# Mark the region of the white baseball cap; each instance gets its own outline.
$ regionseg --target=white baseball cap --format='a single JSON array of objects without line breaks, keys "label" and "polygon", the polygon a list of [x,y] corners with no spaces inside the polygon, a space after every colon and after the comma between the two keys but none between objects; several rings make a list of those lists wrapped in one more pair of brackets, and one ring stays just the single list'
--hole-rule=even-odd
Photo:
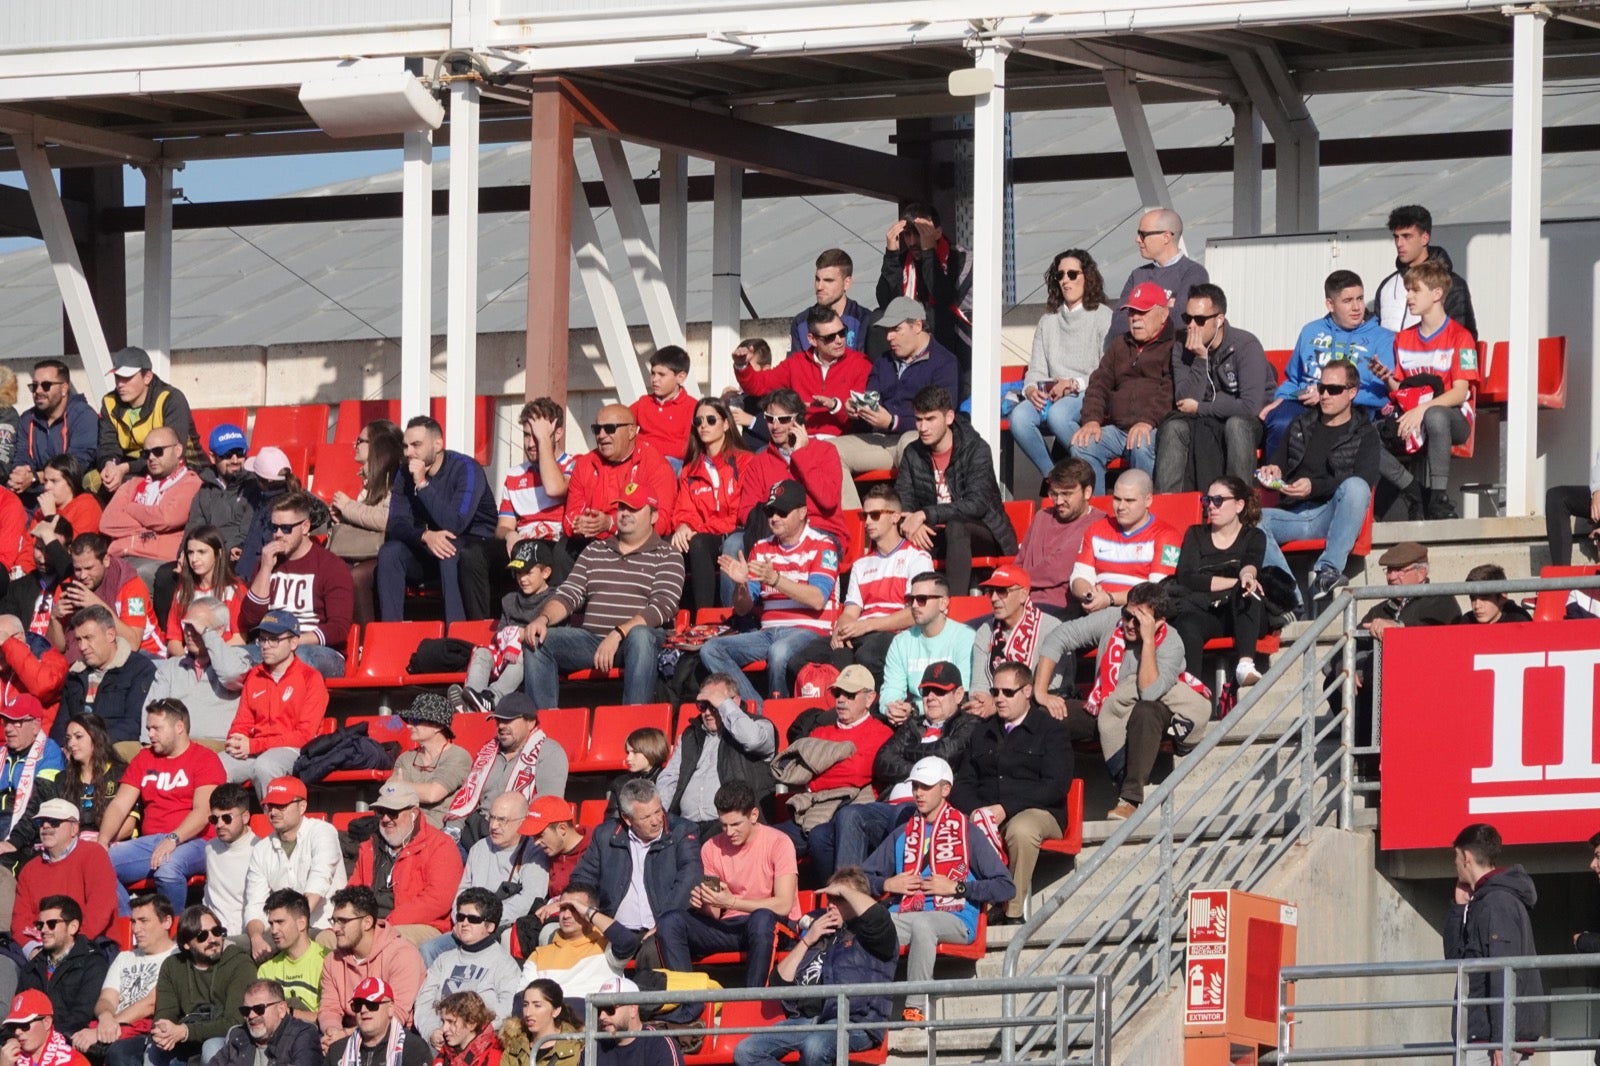
[{"label": "white baseball cap", "polygon": [[945,759],[935,756],[927,756],[917,761],[911,769],[908,778],[910,782],[926,785],[931,785],[943,782],[953,784],[953,771],[950,765]]}]

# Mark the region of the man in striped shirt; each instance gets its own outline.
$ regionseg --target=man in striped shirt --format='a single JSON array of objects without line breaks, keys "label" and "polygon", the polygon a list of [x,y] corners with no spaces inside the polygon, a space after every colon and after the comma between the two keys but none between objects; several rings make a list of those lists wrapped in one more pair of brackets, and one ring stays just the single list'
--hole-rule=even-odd
[{"label": "man in striped shirt", "polygon": [[768,664],[766,694],[777,699],[790,695],[789,664],[827,659],[838,576],[838,548],[833,538],[809,526],[805,489],[798,481],[786,480],[774,484],[764,505],[772,535],[757,542],[746,557],[742,551],[736,558],[723,555],[718,560],[721,570],[734,584],[734,614],[745,617],[760,608],[761,629],[713,638],[701,648],[701,663],[709,673],[725,673],[737,679],[741,699],[758,702],[762,697],[741,670],[744,666],[765,659]]},{"label": "man in striped shirt", "polygon": [[868,488],[864,498],[863,523],[871,549],[854,563],[848,595],[832,631],[832,664],[841,669],[853,662],[867,667],[874,677],[882,677],[888,649],[896,634],[910,627],[913,619],[904,599],[912,577],[935,569],[931,557],[900,534],[897,524],[901,514],[901,501],[893,485],[877,483]]},{"label": "man in striped shirt", "polygon": [[641,483],[628,483],[616,500],[616,537],[592,540],[582,551],[570,575],[527,628],[524,639],[529,648],[524,667],[524,689],[538,708],[558,707],[559,672],[593,668],[603,674],[618,666],[623,676],[623,703],[638,705],[652,702],[655,694],[656,664],[666,627],[674,621],[684,581],[684,557],[659,537],[653,525],[661,503]]}]

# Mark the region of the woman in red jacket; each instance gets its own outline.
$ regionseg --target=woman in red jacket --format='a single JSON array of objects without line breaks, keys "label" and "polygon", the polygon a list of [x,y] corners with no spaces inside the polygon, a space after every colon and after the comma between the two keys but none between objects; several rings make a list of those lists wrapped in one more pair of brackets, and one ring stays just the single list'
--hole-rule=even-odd
[{"label": "woman in red jacket", "polygon": [[433,1066],[499,1066],[503,1050],[492,1023],[495,1016],[476,992],[462,991],[444,996],[436,1006],[444,1039]]},{"label": "woman in red jacket", "polygon": [[740,477],[744,473],[749,455],[744,449],[727,404],[719,398],[705,398],[696,406],[687,458],[682,471],[672,520],[675,530],[670,541],[673,547],[687,556],[686,606],[692,611],[717,605],[720,573],[716,562],[726,536],[739,527]]}]

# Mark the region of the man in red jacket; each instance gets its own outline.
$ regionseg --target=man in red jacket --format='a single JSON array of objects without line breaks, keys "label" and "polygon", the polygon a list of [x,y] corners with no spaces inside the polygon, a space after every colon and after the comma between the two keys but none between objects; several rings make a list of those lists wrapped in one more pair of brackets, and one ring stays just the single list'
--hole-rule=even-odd
[{"label": "man in red jacket", "polygon": [[383,786],[372,806],[378,818],[378,833],[362,843],[348,885],[371,887],[378,899],[380,917],[400,936],[417,946],[439,935],[450,927],[451,908],[465,867],[454,839],[429,824],[420,814],[420,800],[410,784],[392,780]]},{"label": "man in red jacket", "polygon": [[[811,437],[804,423],[805,403],[792,388],[780,388],[763,398],[764,418],[773,443],[752,457],[741,480],[740,521],[745,529],[744,548],[769,535],[763,510],[773,486],[784,480],[797,481],[805,490],[807,514],[812,528],[833,536],[842,550],[846,531],[840,508],[843,472],[836,449],[827,441]],[[729,554],[738,554],[733,545],[724,549]]]},{"label": "man in red jacket", "polygon": [[44,708],[45,733],[50,732],[68,669],[66,658],[52,647],[45,646],[42,652],[36,652],[26,639],[24,625],[16,615],[0,615],[0,702],[4,702],[13,692],[24,692],[36,697]]},{"label": "man in red jacket", "polygon": [[568,546],[569,553],[575,559],[588,539],[601,539],[615,535],[616,501],[630,484],[640,484],[659,503],[654,528],[661,537],[670,536],[673,507],[676,497],[677,480],[666,459],[650,445],[638,439],[639,427],[631,410],[619,403],[604,406],[591,427],[596,449],[578,457],[569,480],[562,527],[570,538],[584,538]]},{"label": "man in red jacket", "polygon": [[805,428],[812,436],[837,436],[847,431],[850,420],[847,408],[852,393],[864,393],[872,365],[864,353],[847,347],[848,329],[836,309],[818,304],[805,315],[809,350],[795,351],[776,367],[760,370],[749,361],[747,349],[739,349],[734,355],[735,376],[740,388],[748,395],[765,396],[782,387],[794,390],[805,404]]},{"label": "man in red jacket", "polygon": [[264,796],[272,780],[290,774],[302,748],[317,735],[328,707],[328,691],[321,675],[295,655],[300,629],[298,617],[286,610],[268,610],[251,633],[263,659],[245,675],[238,710],[225,742],[222,760],[229,782],[253,781],[256,796]]}]

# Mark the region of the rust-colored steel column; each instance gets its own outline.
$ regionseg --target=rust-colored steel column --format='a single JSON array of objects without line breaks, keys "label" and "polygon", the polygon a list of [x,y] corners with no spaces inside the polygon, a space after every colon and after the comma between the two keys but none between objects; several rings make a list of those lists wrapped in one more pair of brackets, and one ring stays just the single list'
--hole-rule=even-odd
[{"label": "rust-colored steel column", "polygon": [[529,237],[525,379],[525,398],[548,396],[564,407],[567,402],[568,380],[572,186],[574,179],[573,147],[575,111],[568,99],[566,84],[559,79],[538,79],[533,83],[529,205]]}]

